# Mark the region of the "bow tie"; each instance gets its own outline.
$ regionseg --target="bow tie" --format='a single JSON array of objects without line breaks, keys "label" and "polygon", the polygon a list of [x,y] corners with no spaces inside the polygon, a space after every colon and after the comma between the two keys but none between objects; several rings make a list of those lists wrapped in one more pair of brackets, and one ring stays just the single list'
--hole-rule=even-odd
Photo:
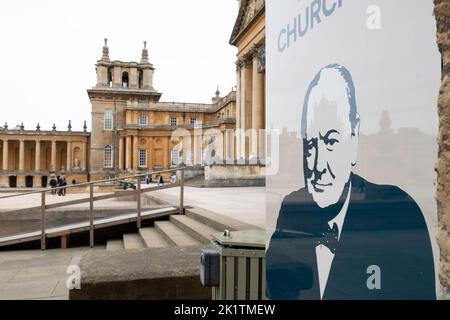
[{"label": "bow tie", "polygon": [[327,247],[333,254],[335,254],[337,245],[338,243],[338,238],[339,232],[338,227],[336,223],[334,223],[332,228],[331,229],[327,223],[327,230],[321,234],[324,235],[318,241],[318,245],[323,245]]}]

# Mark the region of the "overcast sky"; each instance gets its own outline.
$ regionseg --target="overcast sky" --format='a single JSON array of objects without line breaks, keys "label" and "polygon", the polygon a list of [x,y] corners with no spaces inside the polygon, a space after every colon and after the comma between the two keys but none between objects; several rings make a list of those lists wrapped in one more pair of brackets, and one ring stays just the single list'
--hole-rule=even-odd
[{"label": "overcast sky", "polygon": [[140,61],[144,40],[148,41],[150,61],[155,66],[154,87],[163,94],[161,101],[209,103],[218,84],[223,95],[227,94],[236,83],[235,61],[236,49],[228,44],[238,10],[238,2],[234,0],[97,0],[93,1],[21,0],[0,1],[0,61],[1,65],[0,88],[0,125],[7,121],[10,128],[23,122],[26,129],[34,129],[39,121],[43,129],[50,129],[54,122],[59,129],[67,129],[68,119],[72,120],[74,130],[81,130],[83,120],[87,120],[89,128],[91,107],[86,90],[96,84],[95,63],[100,59],[104,37],[109,38],[110,56],[111,60]]}]

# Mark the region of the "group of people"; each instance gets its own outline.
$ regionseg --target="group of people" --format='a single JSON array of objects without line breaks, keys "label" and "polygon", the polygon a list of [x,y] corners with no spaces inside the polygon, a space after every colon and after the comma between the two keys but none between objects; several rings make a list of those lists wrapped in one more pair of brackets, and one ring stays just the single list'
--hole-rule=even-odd
[{"label": "group of people", "polygon": [[[50,185],[52,189],[52,195],[54,195],[58,194],[58,196],[65,196],[66,194],[66,190],[65,186],[67,186],[67,184],[66,177],[64,176],[56,176],[58,177],[52,176],[50,181]],[[55,189],[58,188],[60,189]]]},{"label": "group of people", "polygon": [[[158,175],[157,178],[157,186],[164,185],[164,179],[162,175]],[[146,179],[146,184],[149,184],[153,182],[152,176],[151,174],[147,174]],[[176,182],[176,175],[172,175],[170,178],[170,183],[172,183],[172,184]]]}]

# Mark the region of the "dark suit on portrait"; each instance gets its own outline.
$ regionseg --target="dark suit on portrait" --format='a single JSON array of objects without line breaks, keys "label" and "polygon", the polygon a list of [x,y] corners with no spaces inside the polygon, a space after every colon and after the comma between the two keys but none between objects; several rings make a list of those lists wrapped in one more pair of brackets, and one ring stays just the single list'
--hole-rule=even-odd
[{"label": "dark suit on portrait", "polygon": [[[325,289],[322,299],[435,299],[435,271],[431,243],[426,224],[420,208],[410,196],[399,188],[394,186],[373,184],[352,173],[351,182],[350,200]],[[267,295],[269,299],[320,299],[317,265],[315,248],[321,235],[319,231],[328,220],[321,212],[327,211],[318,207],[307,190],[303,188],[288,195],[282,203],[275,232],[271,239],[267,254]],[[381,290],[369,290],[367,286],[368,273],[367,268],[373,264],[381,268]]]}]

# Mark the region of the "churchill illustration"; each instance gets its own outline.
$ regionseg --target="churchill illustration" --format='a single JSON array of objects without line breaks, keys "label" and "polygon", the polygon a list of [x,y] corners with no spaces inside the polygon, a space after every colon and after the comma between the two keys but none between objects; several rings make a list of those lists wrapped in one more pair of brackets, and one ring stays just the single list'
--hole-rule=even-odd
[{"label": "churchill illustration", "polygon": [[361,121],[358,113],[355,86],[350,73],[343,65],[333,64],[321,69],[307,88],[301,118],[301,133],[303,141],[303,162],[305,187],[286,196],[281,204],[276,229],[271,239],[267,254],[267,297],[271,299],[435,299],[435,275],[432,248],[426,223],[420,208],[408,194],[396,186],[374,184],[355,174],[353,170],[357,163],[358,138]]}]

